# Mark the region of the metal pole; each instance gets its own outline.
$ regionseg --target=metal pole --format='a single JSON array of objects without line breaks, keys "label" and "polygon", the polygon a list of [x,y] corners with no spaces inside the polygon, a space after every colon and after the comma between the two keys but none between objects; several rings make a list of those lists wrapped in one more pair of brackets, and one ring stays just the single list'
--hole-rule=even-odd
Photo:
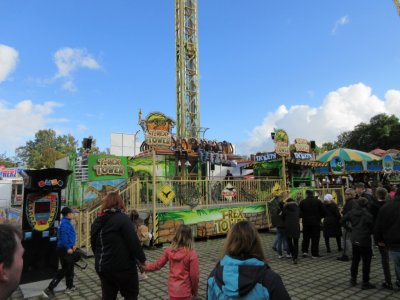
[{"label": "metal pole", "polygon": [[140,131],[141,130],[137,130],[134,134],[134,156],[136,156],[136,147],[137,135]]},{"label": "metal pole", "polygon": [[287,189],[286,174],[286,169],[285,158],[286,157],[282,156],[282,170],[283,182],[284,188],[285,194]]},{"label": "metal pole", "polygon": [[156,230],[155,226],[156,216],[156,152],[154,148],[153,148],[152,152],[153,168],[152,185],[153,189],[152,196],[152,201],[153,219],[153,232],[155,235],[155,230]]}]

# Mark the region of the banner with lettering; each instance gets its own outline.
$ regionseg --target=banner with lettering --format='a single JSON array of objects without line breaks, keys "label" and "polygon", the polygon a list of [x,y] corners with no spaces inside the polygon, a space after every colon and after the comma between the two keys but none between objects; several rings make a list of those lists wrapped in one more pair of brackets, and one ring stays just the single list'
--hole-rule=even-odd
[{"label": "banner with lettering", "polygon": [[120,156],[104,155],[90,155],[88,161],[88,173],[89,181],[109,180],[116,179],[123,179],[128,178],[127,157]]},{"label": "banner with lettering", "polygon": [[[248,220],[254,223],[257,228],[264,228],[268,226],[266,222],[266,204],[258,204],[260,205],[239,206],[235,206],[223,208],[219,208],[203,209],[182,211],[158,212],[159,230],[159,235],[162,236],[164,231],[170,227],[169,222],[175,222],[178,220],[184,224],[191,225],[197,224],[198,229],[199,227],[206,226],[211,235],[226,234],[235,223],[244,220]],[[197,236],[202,236],[202,234],[198,234]]]}]

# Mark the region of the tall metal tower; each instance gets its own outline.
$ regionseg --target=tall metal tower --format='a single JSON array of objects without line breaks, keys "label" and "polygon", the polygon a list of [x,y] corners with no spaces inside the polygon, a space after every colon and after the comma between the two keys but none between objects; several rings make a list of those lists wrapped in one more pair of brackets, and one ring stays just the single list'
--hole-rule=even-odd
[{"label": "tall metal tower", "polygon": [[177,96],[177,111],[176,121],[178,138],[200,138],[200,110],[199,87],[199,72],[198,49],[198,19],[197,0],[175,0],[175,26],[176,48],[176,74]]}]

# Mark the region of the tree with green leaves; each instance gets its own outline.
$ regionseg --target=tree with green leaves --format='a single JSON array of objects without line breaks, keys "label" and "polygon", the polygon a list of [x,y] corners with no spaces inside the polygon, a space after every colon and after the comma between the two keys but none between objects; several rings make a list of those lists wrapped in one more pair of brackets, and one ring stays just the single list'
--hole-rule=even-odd
[{"label": "tree with green leaves", "polygon": [[18,164],[18,162],[13,158],[7,156],[6,153],[2,153],[4,154],[0,154],[0,166],[4,166],[8,168],[16,167]]},{"label": "tree with green leaves", "polygon": [[55,166],[55,161],[68,155],[76,152],[77,141],[71,134],[58,136],[54,130],[50,129],[40,130],[35,134],[35,139],[27,142],[25,146],[19,147],[16,150],[17,157],[26,164],[28,168],[38,169],[45,168],[50,168]]},{"label": "tree with green leaves", "polygon": [[351,131],[342,132],[335,143],[338,147],[356,149],[368,152],[376,148],[387,149],[393,148],[398,149],[400,148],[400,123],[399,118],[394,115],[378,114],[370,119],[370,123],[360,123]]}]

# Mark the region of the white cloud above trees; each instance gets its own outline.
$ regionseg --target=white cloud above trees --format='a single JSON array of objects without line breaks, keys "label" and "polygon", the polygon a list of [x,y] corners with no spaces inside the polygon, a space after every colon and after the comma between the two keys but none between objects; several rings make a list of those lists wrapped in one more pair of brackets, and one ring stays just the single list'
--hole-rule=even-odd
[{"label": "white cloud above trees", "polygon": [[305,138],[310,140],[314,140],[320,145],[325,142],[333,142],[341,132],[352,130],[361,122],[369,122],[370,118],[380,113],[400,115],[400,90],[388,90],[382,99],[373,94],[372,88],[362,83],[358,83],[340,88],[327,94],[320,107],[314,107],[307,105],[298,105],[287,107],[284,105],[279,106],[274,112],[269,112],[262,121],[260,125],[257,126],[250,131],[246,140],[238,145],[238,153],[248,154],[273,150],[273,145],[270,135],[274,128],[280,128],[286,130],[291,141],[297,138]]}]

